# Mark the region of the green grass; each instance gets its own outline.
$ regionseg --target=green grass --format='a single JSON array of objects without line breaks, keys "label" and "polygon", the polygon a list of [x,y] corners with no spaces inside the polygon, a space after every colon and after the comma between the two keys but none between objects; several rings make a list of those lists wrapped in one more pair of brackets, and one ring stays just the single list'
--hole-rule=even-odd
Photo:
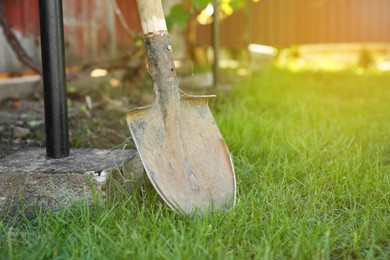
[{"label": "green grass", "polygon": [[212,105],[216,119],[233,155],[236,169],[238,192],[236,208],[225,214],[217,213],[203,217],[182,217],[172,212],[149,189],[142,198],[129,196],[122,202],[99,207],[78,206],[53,213],[38,213],[35,219],[0,219],[0,258],[33,259],[52,258],[137,259],[247,259],[298,258],[303,259],[344,258],[366,258],[389,259],[390,253],[390,74],[380,75],[371,74],[359,76],[347,72],[330,74],[322,73],[295,73],[269,69],[237,85],[231,94],[219,97]]}]

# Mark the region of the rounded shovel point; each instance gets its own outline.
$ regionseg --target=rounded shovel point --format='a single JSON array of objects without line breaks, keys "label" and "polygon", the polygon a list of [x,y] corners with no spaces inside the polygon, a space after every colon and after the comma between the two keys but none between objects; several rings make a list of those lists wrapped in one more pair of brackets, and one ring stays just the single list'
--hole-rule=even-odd
[{"label": "rounded shovel point", "polygon": [[151,182],[164,201],[173,209],[179,212],[187,214],[196,211],[204,212],[213,209],[230,209],[235,203],[236,183],[232,159],[227,146],[215,122],[207,102],[211,96],[191,96],[181,93],[179,108],[176,113],[170,114],[156,102],[149,106],[140,108],[130,111],[127,118],[129,127],[148,176]]}]

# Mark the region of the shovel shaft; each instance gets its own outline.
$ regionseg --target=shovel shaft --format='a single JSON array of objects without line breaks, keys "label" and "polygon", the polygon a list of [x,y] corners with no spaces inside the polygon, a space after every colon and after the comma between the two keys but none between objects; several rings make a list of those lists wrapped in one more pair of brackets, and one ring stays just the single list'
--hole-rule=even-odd
[{"label": "shovel shaft", "polygon": [[154,90],[156,101],[165,103],[176,100],[179,103],[180,95],[178,85],[177,77],[174,64],[173,57],[172,49],[168,33],[164,32],[163,32],[145,37],[145,45],[147,53],[148,61],[149,72],[154,82]]},{"label": "shovel shaft", "polygon": [[180,100],[180,96],[176,72],[174,64],[172,48],[167,30],[162,4],[160,0],[137,0],[137,3],[143,30],[145,37],[145,44],[148,61],[149,72],[151,75],[154,82],[155,103],[161,104],[165,109],[167,114],[174,113],[173,110],[177,110]]},{"label": "shovel shaft", "polygon": [[167,31],[167,28],[161,0],[137,0],[137,4],[141,21],[142,28],[145,35],[150,33],[154,33],[160,31]]}]

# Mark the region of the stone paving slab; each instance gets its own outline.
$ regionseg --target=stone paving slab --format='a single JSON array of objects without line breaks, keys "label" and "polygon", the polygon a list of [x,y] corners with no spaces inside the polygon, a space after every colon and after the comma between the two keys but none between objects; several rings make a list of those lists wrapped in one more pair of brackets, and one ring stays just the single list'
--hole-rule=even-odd
[{"label": "stone paving slab", "polygon": [[133,183],[142,178],[144,171],[141,161],[136,150],[110,150],[88,149],[71,149],[69,158],[60,159],[48,159],[46,156],[46,149],[37,148],[17,152],[4,158],[0,159],[0,213],[4,214],[13,215],[21,209],[26,209],[26,214],[32,216],[35,206],[56,210],[60,207],[66,207],[73,203],[87,200],[91,201],[94,195],[103,198],[110,196],[109,179],[113,178],[123,184],[123,188],[131,192],[134,187]]},{"label": "stone paving slab", "polygon": [[40,75],[35,75],[31,76],[27,76],[7,79],[0,79],[0,101],[10,98],[19,98],[28,96],[37,91],[41,90],[42,88],[41,78]]}]

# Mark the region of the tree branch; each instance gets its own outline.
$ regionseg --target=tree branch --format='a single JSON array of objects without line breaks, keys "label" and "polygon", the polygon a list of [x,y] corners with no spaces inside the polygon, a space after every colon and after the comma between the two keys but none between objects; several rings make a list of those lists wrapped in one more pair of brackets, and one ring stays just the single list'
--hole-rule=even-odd
[{"label": "tree branch", "polygon": [[8,42],[18,59],[22,63],[36,72],[40,74],[42,73],[42,69],[40,64],[33,60],[27,53],[21,44],[12,30],[10,25],[5,15],[4,8],[4,0],[0,0],[0,24],[3,28],[4,34]]},{"label": "tree branch", "polygon": [[120,22],[122,27],[125,31],[130,37],[131,38],[135,38],[138,36],[133,32],[131,31],[117,3],[116,0],[110,0],[110,2],[114,11]]}]

